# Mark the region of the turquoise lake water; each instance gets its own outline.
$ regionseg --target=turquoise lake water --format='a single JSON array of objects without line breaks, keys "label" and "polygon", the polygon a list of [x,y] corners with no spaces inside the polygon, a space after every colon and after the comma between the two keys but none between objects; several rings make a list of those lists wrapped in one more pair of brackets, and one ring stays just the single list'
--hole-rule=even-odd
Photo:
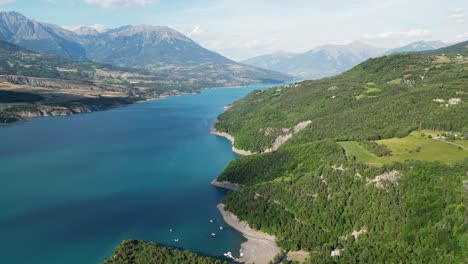
[{"label": "turquoise lake water", "polygon": [[[243,97],[252,90],[265,88],[269,86],[253,86],[245,88],[204,90],[201,94],[172,97],[162,100],[147,102],[101,112],[64,117],[39,118],[19,125],[0,128],[0,257],[2,263],[81,263],[100,263],[110,255],[117,244],[125,239],[141,239],[186,249],[212,256],[219,256],[228,251],[237,252],[243,239],[240,234],[228,227],[221,233],[219,226],[226,226],[216,208],[226,192],[213,187],[209,184],[236,155],[232,153],[229,141],[209,134],[209,128],[226,105]],[[209,237],[211,232],[219,234],[216,238]],[[214,219],[215,223],[211,225],[209,219]]]}]

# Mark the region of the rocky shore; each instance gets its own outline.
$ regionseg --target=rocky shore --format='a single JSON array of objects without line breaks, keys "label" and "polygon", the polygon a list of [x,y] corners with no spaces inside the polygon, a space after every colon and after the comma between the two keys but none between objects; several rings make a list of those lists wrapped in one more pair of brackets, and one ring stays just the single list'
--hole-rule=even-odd
[{"label": "rocky shore", "polygon": [[230,212],[225,210],[225,205],[220,203],[217,207],[226,223],[241,233],[248,240],[241,244],[241,256],[235,260],[242,263],[268,264],[277,254],[281,252],[280,248],[276,244],[274,236],[258,231],[252,229],[247,222],[239,220],[237,216]]},{"label": "rocky shore", "polygon": [[236,190],[240,187],[240,185],[235,183],[233,183],[226,181],[220,182],[215,179],[215,180],[212,181],[211,184],[216,187],[226,189],[235,191]]},{"label": "rocky shore", "polygon": [[231,142],[232,146],[232,151],[237,154],[245,156],[256,154],[256,153],[246,150],[237,149],[234,145],[235,140],[233,136],[227,133],[217,131],[215,127],[213,125],[210,129],[210,132],[211,134],[226,138],[227,139]]}]

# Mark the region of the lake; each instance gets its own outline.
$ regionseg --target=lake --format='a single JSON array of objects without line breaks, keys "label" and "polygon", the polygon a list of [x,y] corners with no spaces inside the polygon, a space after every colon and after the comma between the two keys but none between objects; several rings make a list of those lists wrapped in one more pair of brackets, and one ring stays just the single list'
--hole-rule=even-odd
[{"label": "lake", "polygon": [[[100,263],[110,255],[115,247],[124,239],[142,239],[218,257],[227,251],[238,252],[240,245],[244,240],[238,232],[226,226],[216,208],[226,192],[209,184],[236,155],[232,153],[229,141],[209,134],[209,128],[226,105],[243,97],[253,90],[271,87],[267,85],[260,85],[234,89],[230,88],[204,90],[200,93],[173,97],[100,112],[64,117],[37,118],[22,124],[0,128],[0,255],[2,263]],[[219,234],[216,238],[209,237],[211,232]],[[220,225],[226,227],[224,231],[219,230]]]}]

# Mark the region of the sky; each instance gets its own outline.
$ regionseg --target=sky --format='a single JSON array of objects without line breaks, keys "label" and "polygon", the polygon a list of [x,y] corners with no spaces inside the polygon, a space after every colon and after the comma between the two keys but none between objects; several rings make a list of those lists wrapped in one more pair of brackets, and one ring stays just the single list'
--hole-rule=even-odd
[{"label": "sky", "polygon": [[185,34],[203,46],[235,60],[240,60],[281,50],[292,52],[304,52],[325,44],[345,44],[356,41],[387,48],[397,47],[419,40],[440,40],[451,43],[468,40],[468,0],[447,0],[443,1],[429,0],[205,0],[0,0],[0,11],[17,11],[31,19],[56,24],[70,28],[93,25],[98,28],[114,28],[126,25],[148,24],[153,25],[166,25]]}]

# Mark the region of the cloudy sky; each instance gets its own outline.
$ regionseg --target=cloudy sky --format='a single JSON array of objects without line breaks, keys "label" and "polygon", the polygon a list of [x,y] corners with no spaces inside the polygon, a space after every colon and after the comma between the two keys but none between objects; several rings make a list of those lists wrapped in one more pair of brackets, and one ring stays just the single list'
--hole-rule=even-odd
[{"label": "cloudy sky", "polygon": [[468,0],[462,0],[337,0],[169,0],[0,0],[0,10],[20,12],[30,18],[69,27],[84,25],[113,28],[125,25],[147,24],[158,25],[167,25],[186,34],[205,47],[237,60],[281,50],[296,52],[302,52],[324,44],[342,44],[354,41],[360,41],[383,47],[395,47],[418,40],[442,40],[448,42],[456,42],[468,40]]}]

